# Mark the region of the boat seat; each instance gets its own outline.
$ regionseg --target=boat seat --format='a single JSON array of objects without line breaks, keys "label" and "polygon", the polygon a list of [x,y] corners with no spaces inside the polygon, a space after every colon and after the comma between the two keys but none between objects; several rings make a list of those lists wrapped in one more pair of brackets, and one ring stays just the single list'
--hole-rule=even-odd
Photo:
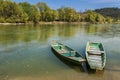
[{"label": "boat seat", "polygon": [[101,53],[95,52],[88,52],[89,55],[101,55]]},{"label": "boat seat", "polygon": [[88,57],[88,59],[93,60],[103,60],[99,57]]},{"label": "boat seat", "polygon": [[70,56],[75,56],[75,51],[70,51]]},{"label": "boat seat", "polygon": [[96,67],[102,66],[102,64],[101,63],[93,62],[95,63],[91,62],[89,63],[93,66],[97,66]]},{"label": "boat seat", "polygon": [[68,51],[63,49],[56,50],[60,53],[68,53]]},{"label": "boat seat", "polygon": [[54,46],[55,49],[58,50],[60,49],[60,46]]},{"label": "boat seat", "polygon": [[95,55],[100,55],[104,52],[102,51],[95,51],[91,50],[86,52],[88,52],[88,54]]}]

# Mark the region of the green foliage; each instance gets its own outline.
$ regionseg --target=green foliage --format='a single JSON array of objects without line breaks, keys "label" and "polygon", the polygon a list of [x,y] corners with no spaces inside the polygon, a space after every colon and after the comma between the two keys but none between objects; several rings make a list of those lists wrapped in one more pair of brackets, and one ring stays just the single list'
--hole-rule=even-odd
[{"label": "green foliage", "polygon": [[28,16],[28,20],[31,21],[35,22],[33,23],[38,23],[39,22],[40,14],[36,6],[34,5],[32,5],[26,2],[21,2],[23,3],[19,3],[22,7],[24,11]]},{"label": "green foliage", "polygon": [[31,8],[30,16],[29,16],[31,21],[35,22],[33,23],[38,23],[39,22],[39,18],[40,16],[39,11],[38,11],[36,6],[32,5]]},{"label": "green foliage", "polygon": [[65,21],[70,22],[79,21],[80,17],[80,13],[79,15],[73,8],[69,7],[65,7],[63,8],[64,7],[58,9],[58,16],[60,21]]},{"label": "green foliage", "polygon": [[66,15],[65,17],[65,12],[64,8],[59,8],[58,11],[58,17],[60,21],[65,21],[66,17],[65,19]]},{"label": "green foliage", "polygon": [[46,11],[50,9],[48,5],[46,3],[42,2],[39,2],[36,4],[40,12],[42,12]]},{"label": "green foliage", "polygon": [[25,12],[28,16],[28,19],[30,22],[31,18],[31,4],[30,4],[26,2],[23,2],[18,4],[23,8],[24,14]]},{"label": "green foliage", "polygon": [[28,16],[24,11],[19,18],[21,23],[26,23],[28,20]]},{"label": "green foliage", "polygon": [[55,21],[55,19],[56,19],[58,14],[57,13],[55,10],[49,8],[49,7],[46,3],[40,2],[36,4],[38,5],[37,6],[39,10],[41,17],[40,16],[40,21],[47,21],[45,22],[50,21]]},{"label": "green foliage", "polygon": [[43,12],[43,21],[55,21],[55,20],[57,16],[57,12],[54,10],[47,10]]},{"label": "green foliage", "polygon": [[5,19],[2,17],[0,17],[0,22],[3,23],[5,22]]},{"label": "green foliage", "polygon": [[81,17],[79,13],[76,13],[74,16],[74,17],[73,21],[77,22],[75,21],[80,21]]},{"label": "green foliage", "polygon": [[113,19],[109,17],[106,17],[105,21],[109,23],[113,22]]},{"label": "green foliage", "polygon": [[52,21],[55,21],[57,19],[58,15],[57,11],[53,10],[52,11]]},{"label": "green foliage", "polygon": [[0,13],[1,17],[3,17],[6,21],[7,22],[12,22],[10,23],[15,22],[13,23],[25,22],[21,20],[23,19],[22,18],[26,17],[24,15],[24,13],[22,7],[17,4],[18,3],[7,1],[1,1],[0,4],[1,4],[0,7]]},{"label": "green foliage", "polygon": [[114,21],[115,20],[119,21],[120,19],[120,9],[118,8],[108,8],[98,9],[94,11],[90,10],[86,11],[87,12],[80,13],[76,12],[76,10],[70,7],[62,7],[57,10],[54,10],[50,8],[47,4],[43,2],[39,2],[35,5],[33,5],[27,2],[23,2],[19,3],[11,2],[11,0],[0,0],[0,22],[5,23],[3,22],[16,23],[25,23],[29,21],[33,21],[34,23],[38,23],[40,21],[47,21],[45,22],[54,21],[60,21],[73,22],[77,22],[81,21],[95,23],[109,22],[109,23]]},{"label": "green foliage", "polygon": [[105,18],[101,15],[91,10],[89,10],[85,12],[84,19],[85,21],[94,23],[99,22],[104,22],[105,20]]}]

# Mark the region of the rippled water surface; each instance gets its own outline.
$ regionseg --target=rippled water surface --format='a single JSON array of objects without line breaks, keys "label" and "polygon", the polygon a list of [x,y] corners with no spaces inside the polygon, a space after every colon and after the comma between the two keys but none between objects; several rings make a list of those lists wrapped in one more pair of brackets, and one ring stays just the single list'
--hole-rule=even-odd
[{"label": "rippled water surface", "polygon": [[[0,80],[119,80],[120,78],[119,73],[120,75],[120,24],[104,24],[84,25],[73,25],[67,24],[69,25],[36,25],[16,26],[0,26]],[[83,68],[80,66],[75,65],[71,64],[59,59],[51,50],[50,43],[51,40],[56,40],[74,49],[78,52],[82,54],[84,56],[86,44],[87,40],[88,41],[102,42],[105,48],[107,55],[107,60],[105,68],[103,71],[99,71],[95,72],[93,70],[89,70],[89,68]]]}]

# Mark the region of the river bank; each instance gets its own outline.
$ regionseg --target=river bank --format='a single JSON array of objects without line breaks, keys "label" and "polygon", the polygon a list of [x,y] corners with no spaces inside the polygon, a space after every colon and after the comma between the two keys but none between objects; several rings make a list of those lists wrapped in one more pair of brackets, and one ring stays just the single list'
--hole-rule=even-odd
[{"label": "river bank", "polygon": [[[109,22],[101,23],[97,23],[83,22],[63,22],[55,21],[53,22],[40,22],[36,23],[37,24],[44,25],[52,25],[65,24],[79,24],[83,25],[90,24],[120,24],[120,22],[116,22],[108,23]],[[0,23],[0,25],[34,25],[35,23],[31,22],[26,22],[28,23]]]},{"label": "river bank", "polygon": [[[44,25],[53,24],[90,24],[87,22],[59,22],[53,21],[55,22],[39,22],[35,24],[46,24]],[[30,22],[26,22],[28,23],[0,23],[0,25],[29,25],[30,24],[31,25],[36,23]]]}]

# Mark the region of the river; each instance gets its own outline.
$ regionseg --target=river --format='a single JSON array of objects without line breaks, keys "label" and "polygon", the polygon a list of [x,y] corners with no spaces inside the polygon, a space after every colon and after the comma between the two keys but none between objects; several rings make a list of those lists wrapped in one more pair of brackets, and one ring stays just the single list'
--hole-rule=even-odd
[{"label": "river", "polygon": [[[120,24],[93,24],[85,25],[77,24],[79,25],[74,24],[58,25],[54,24],[56,25],[30,25],[4,26],[0,26],[0,80],[119,80],[120,78],[119,73],[120,75]],[[104,46],[107,56],[107,60],[105,68],[103,71],[96,71],[90,70],[86,67],[87,68],[82,68],[82,66],[80,66],[69,64],[58,58],[52,51],[50,45],[51,40],[55,40],[68,46],[74,49],[85,57],[85,49],[87,41],[94,42],[102,42]]]}]

